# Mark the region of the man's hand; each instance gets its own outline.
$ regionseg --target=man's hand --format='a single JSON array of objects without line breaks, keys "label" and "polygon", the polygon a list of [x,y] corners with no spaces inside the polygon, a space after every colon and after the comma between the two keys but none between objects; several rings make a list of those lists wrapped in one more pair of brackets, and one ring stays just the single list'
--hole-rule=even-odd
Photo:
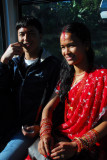
[{"label": "man's hand", "polygon": [[18,42],[14,43],[9,45],[9,46],[1,58],[1,62],[7,64],[9,60],[11,60],[12,59],[14,55],[19,55],[20,57],[23,53],[23,51],[22,44]]},{"label": "man's hand", "polygon": [[38,135],[39,135],[40,127],[39,125],[34,125],[30,126],[22,126],[22,132],[24,136],[27,136],[32,138]]}]

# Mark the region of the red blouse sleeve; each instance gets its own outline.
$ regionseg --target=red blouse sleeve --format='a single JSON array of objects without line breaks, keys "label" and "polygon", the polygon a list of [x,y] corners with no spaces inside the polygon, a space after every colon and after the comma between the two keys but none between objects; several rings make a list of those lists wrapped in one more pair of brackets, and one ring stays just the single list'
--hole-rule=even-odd
[{"label": "red blouse sleeve", "polygon": [[60,86],[60,82],[61,84],[60,80],[57,84],[57,85],[55,89],[55,93],[58,94],[59,94]]}]

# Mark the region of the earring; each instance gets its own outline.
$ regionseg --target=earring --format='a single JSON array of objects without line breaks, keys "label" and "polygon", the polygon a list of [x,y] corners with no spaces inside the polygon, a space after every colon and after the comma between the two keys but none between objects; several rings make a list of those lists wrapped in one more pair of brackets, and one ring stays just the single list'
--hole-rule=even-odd
[{"label": "earring", "polygon": [[86,51],[90,50],[89,49],[89,47],[86,47]]}]

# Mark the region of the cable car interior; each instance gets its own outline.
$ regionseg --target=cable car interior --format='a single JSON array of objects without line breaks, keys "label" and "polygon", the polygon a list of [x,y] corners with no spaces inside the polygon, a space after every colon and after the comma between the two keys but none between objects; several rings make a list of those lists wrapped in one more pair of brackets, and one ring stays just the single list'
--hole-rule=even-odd
[{"label": "cable car interior", "polygon": [[62,58],[59,41],[59,37],[61,29],[65,24],[69,23],[74,21],[83,22],[87,25],[90,30],[91,34],[92,42],[92,46],[94,50],[95,54],[95,63],[98,64],[103,65],[107,68],[107,0],[0,0],[0,58],[9,45],[9,44],[13,43],[17,41],[17,36],[15,26],[17,20],[22,17],[28,15],[33,16],[39,19],[41,22],[43,26],[43,32],[44,36],[43,37],[42,46],[46,48],[49,52],[60,59],[62,59]]}]

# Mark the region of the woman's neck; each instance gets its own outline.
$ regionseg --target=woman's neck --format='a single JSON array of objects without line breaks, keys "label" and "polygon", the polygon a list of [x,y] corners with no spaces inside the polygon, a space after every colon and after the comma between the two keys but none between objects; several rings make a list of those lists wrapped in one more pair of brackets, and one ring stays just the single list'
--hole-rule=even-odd
[{"label": "woman's neck", "polygon": [[74,65],[75,73],[75,75],[78,75],[84,73],[82,72],[87,72],[89,68],[89,65],[87,61],[86,61],[80,65]]}]

